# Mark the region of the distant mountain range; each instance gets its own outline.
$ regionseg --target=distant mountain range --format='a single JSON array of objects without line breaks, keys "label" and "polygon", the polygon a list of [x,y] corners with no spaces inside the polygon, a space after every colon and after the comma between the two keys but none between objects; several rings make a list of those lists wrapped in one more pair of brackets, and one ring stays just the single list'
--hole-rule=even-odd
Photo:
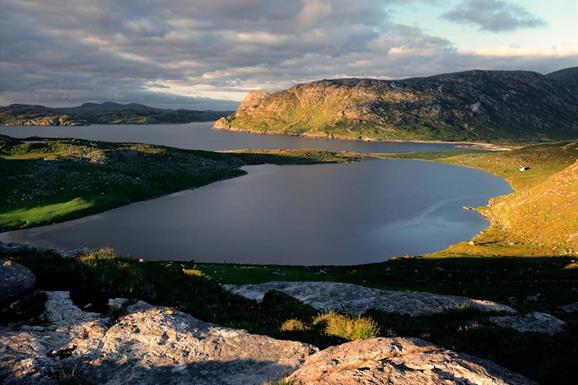
[{"label": "distant mountain range", "polygon": [[401,140],[489,141],[510,140],[552,140],[578,137],[578,67],[561,70],[547,75],[525,71],[489,71],[477,70],[401,80],[351,79],[322,80],[300,85],[274,93],[257,92],[249,93],[236,112],[217,121],[214,127],[227,130],[349,139],[378,140],[396,139]]},{"label": "distant mountain range", "polygon": [[0,107],[0,124],[9,125],[48,125],[73,126],[93,124],[144,124],[167,123],[180,123],[212,121],[224,116],[230,112],[210,111],[200,111],[181,109],[176,110],[155,108],[140,104],[133,103],[127,104],[120,104],[112,102],[86,103],[76,107],[52,108],[36,105],[14,104],[4,107]]}]

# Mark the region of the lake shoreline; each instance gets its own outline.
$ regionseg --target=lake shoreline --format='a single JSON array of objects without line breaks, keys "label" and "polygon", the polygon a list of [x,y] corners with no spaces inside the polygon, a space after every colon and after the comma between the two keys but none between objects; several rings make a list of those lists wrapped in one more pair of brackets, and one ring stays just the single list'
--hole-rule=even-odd
[{"label": "lake shoreline", "polygon": [[[367,157],[368,162],[353,163],[348,166],[334,165],[310,165],[297,169],[293,167],[282,170],[274,166],[256,166],[262,171],[250,172],[241,179],[230,179],[217,184],[209,184],[199,190],[178,192],[151,200],[137,202],[94,216],[96,222],[79,219],[45,229],[39,228],[3,236],[4,241],[30,241],[37,245],[65,248],[111,246],[120,252],[148,259],[188,260],[192,258],[208,262],[218,262],[307,265],[349,265],[378,262],[400,255],[414,255],[433,251],[471,237],[490,224],[481,215],[464,213],[462,205],[483,205],[492,197],[512,191],[506,183],[483,172],[468,171],[461,167],[438,165],[420,165],[415,162],[380,162],[373,157]],[[325,186],[317,193],[324,197],[335,189],[331,186],[339,180],[347,180],[353,189],[347,189],[349,198],[369,203],[370,208],[351,206],[327,209],[325,204],[310,206],[297,199],[297,211],[293,210],[283,222],[267,225],[267,215],[263,210],[274,210],[292,204],[291,193],[284,197],[282,191],[264,192],[273,187],[307,176],[306,186]],[[132,243],[130,234],[140,234],[141,226],[146,233],[149,226],[129,225],[129,223],[141,223],[143,214],[159,212],[154,224],[167,232],[168,237],[147,247],[148,242]],[[406,209],[401,210],[402,216],[395,215],[400,195],[389,191],[392,183],[398,184],[408,172],[416,175],[421,182],[402,183],[404,191],[414,185],[414,193],[399,193],[406,197],[415,196],[419,203],[407,213]],[[236,213],[237,207],[259,207],[261,200],[268,201],[268,196],[275,196],[280,204],[252,210],[251,217],[261,218],[247,234],[234,228],[245,228],[243,212]],[[172,233],[179,234],[173,223],[180,223],[179,228],[190,229],[192,239],[197,239],[197,232],[207,233],[189,249],[182,245],[183,241]],[[112,220],[110,225],[127,222],[127,239],[112,235],[106,238],[101,227]],[[446,187],[433,188],[432,181],[440,178],[452,180],[452,176],[470,187],[463,190]],[[180,206],[203,218],[201,227],[199,221],[190,219],[183,223]],[[330,226],[314,225],[315,218],[331,217],[337,224]],[[230,234],[232,246],[219,245],[218,233]],[[292,219],[296,215],[305,226],[302,231],[293,229]],[[270,249],[269,245],[282,244],[285,237],[301,241]],[[258,185],[260,198],[253,201],[253,192],[242,192]],[[318,226],[327,227],[328,233],[321,231],[319,245],[314,230]],[[212,207],[213,203],[221,206],[213,216],[207,207]],[[335,246],[325,243],[323,239],[341,239]],[[384,212],[364,220],[367,211]],[[65,241],[71,232],[80,238],[76,241]],[[436,197],[423,200],[428,190]],[[306,249],[319,246],[318,251],[312,254]],[[214,203],[207,202],[213,194],[218,197]],[[419,233],[421,242],[410,242]],[[371,182],[373,178],[383,179],[383,182]],[[324,174],[336,176],[325,180]],[[259,242],[261,234],[267,242]],[[358,258],[345,258],[348,254]],[[308,190],[309,202],[312,191]],[[221,211],[229,213],[223,217]]]},{"label": "lake shoreline", "polygon": [[320,135],[308,133],[304,135],[300,134],[267,133],[251,130],[224,128],[214,127],[213,125],[212,129],[218,131],[256,135],[290,137],[298,137],[310,139],[317,139],[341,141],[348,141],[368,143],[405,143],[409,144],[413,143],[426,144],[451,144],[457,147],[493,151],[507,151],[514,147],[522,146],[529,143],[511,142],[501,142],[497,143],[483,142],[459,141],[427,140],[410,139],[406,140],[396,139],[353,138],[342,136],[337,137],[333,135]]}]

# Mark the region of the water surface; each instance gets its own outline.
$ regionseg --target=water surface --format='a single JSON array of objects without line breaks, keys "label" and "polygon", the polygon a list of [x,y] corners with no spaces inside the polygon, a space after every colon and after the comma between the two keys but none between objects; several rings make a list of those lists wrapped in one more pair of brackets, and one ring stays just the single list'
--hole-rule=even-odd
[{"label": "water surface", "polygon": [[406,142],[370,142],[304,138],[295,136],[263,135],[214,130],[211,129],[213,122],[202,123],[143,125],[98,125],[71,127],[59,126],[0,126],[0,134],[21,138],[32,136],[50,137],[71,137],[75,138],[116,142],[134,142],[163,145],[187,149],[194,149],[215,151],[251,148],[264,149],[285,148],[289,149],[310,148],[317,148],[335,151],[375,152],[448,151],[455,149],[455,145],[449,144],[416,143]]},{"label": "water surface", "polygon": [[344,165],[282,166],[264,165],[246,167],[248,175],[120,208],[74,221],[22,231],[0,234],[0,240],[30,242],[37,245],[60,248],[95,247],[109,246],[135,257],[221,262],[308,265],[337,264],[356,264],[382,261],[392,256],[416,255],[441,249],[453,243],[468,239],[486,227],[486,221],[476,213],[462,210],[463,205],[476,206],[484,205],[488,199],[511,191],[507,182],[481,171],[427,162],[405,160],[371,160]]}]

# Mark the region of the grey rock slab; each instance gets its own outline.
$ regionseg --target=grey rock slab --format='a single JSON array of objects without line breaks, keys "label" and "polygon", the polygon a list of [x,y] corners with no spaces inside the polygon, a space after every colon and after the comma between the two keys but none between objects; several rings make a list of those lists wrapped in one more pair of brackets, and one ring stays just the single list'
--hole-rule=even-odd
[{"label": "grey rock slab", "polygon": [[4,385],[59,385],[57,380],[59,367],[56,361],[47,355],[49,351],[42,338],[43,334],[38,332],[22,330],[13,330],[6,328],[0,328],[0,383]]},{"label": "grey rock slab", "polygon": [[127,307],[127,314],[114,321],[97,314],[83,311],[72,303],[68,292],[47,292],[44,317],[45,323],[32,326],[18,326],[0,329],[0,384],[56,384],[59,377],[74,374],[74,380],[84,383],[95,383],[108,385],[127,384],[167,384],[224,385],[251,384],[260,385],[267,381],[276,382],[299,367],[306,357],[318,351],[315,347],[299,342],[278,340],[265,336],[251,334],[243,330],[226,328],[204,322],[184,313],[165,307],[156,307],[141,301]]},{"label": "grey rock slab", "polygon": [[510,328],[523,333],[531,333],[529,332],[553,335],[562,331],[565,325],[565,322],[549,314],[540,312],[532,312],[524,315],[513,315],[490,317],[487,319],[491,322],[501,327]]},{"label": "grey rock slab", "polygon": [[300,342],[276,340],[269,337],[251,334],[243,330],[224,328],[198,320],[186,314],[169,308],[151,307],[135,311],[121,318],[105,332],[96,348],[92,345],[82,345],[82,341],[74,340],[70,343],[78,347],[71,353],[79,358],[85,363],[81,371],[90,378],[98,379],[99,383],[108,384],[124,383],[157,384],[161,381],[172,384],[190,383],[195,384],[261,384],[267,381],[275,382],[298,368],[307,356],[318,351],[315,347]]},{"label": "grey rock slab", "polygon": [[575,303],[564,305],[560,307],[560,311],[561,310],[568,313],[577,312],[578,312],[578,302],[575,302]]},{"label": "grey rock slab", "polygon": [[438,313],[451,310],[472,309],[484,312],[500,312],[515,313],[514,309],[508,306],[490,301],[474,299],[461,296],[443,295],[424,292],[410,291],[390,291],[370,288],[354,284],[331,282],[291,282],[278,281],[260,284],[240,285],[224,285],[225,290],[252,300],[261,301],[266,293],[271,290],[277,290],[285,293],[321,311],[341,311],[348,314],[355,315],[361,314],[370,309],[375,309],[390,313],[394,313],[415,316]]},{"label": "grey rock slab", "polygon": [[290,385],[413,385],[417,384],[440,385],[456,384],[479,385],[535,385],[536,383],[518,374],[512,372],[489,361],[439,348],[423,340],[412,338],[374,338],[376,339],[354,341],[323,350],[307,358],[304,365],[287,378]]}]

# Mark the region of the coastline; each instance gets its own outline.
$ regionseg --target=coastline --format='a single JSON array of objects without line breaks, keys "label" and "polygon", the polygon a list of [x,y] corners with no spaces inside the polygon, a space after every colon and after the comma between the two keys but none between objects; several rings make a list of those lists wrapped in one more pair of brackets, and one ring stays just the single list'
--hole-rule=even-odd
[{"label": "coastline", "polygon": [[481,142],[457,141],[430,140],[410,139],[406,140],[398,139],[353,138],[342,136],[314,134],[295,134],[273,133],[268,133],[252,130],[236,129],[221,127],[216,127],[214,124],[211,129],[218,131],[222,131],[247,134],[256,135],[279,136],[284,136],[299,137],[311,139],[319,139],[341,141],[388,143],[411,143],[434,144],[446,144],[455,145],[459,148],[467,148],[491,151],[507,151],[530,144],[537,144],[541,142],[501,142],[497,143]]}]

